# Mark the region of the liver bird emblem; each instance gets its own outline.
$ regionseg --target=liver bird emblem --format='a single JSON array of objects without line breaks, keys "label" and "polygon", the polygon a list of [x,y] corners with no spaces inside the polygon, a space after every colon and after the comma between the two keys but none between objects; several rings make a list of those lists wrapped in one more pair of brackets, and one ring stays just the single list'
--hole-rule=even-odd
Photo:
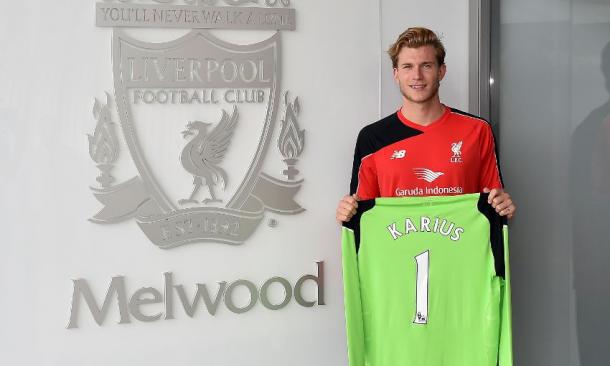
[{"label": "liver bird emblem", "polygon": [[454,143],[451,144],[451,150],[453,154],[453,157],[460,157],[461,155],[462,140],[458,142]]},{"label": "liver bird emblem", "polygon": [[191,203],[200,203],[194,198],[204,183],[209,189],[210,198],[203,199],[202,203],[206,204],[214,202],[222,202],[222,200],[216,198],[214,191],[215,185],[220,185],[222,189],[225,189],[227,181],[227,175],[225,171],[218,166],[224,158],[232,137],[237,122],[238,114],[236,106],[230,116],[223,110],[220,122],[216,125],[212,131],[208,133],[208,129],[211,124],[199,121],[191,121],[186,125],[186,130],[182,132],[184,138],[195,135],[187,144],[182,151],[180,159],[183,166],[186,171],[193,175],[194,179],[193,182],[194,188],[189,198],[179,200],[179,204],[183,205]]}]

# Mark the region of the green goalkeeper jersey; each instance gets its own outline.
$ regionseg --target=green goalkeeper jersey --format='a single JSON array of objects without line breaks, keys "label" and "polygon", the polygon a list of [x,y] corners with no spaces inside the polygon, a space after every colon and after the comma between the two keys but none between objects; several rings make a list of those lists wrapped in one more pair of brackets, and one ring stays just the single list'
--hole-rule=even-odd
[{"label": "green goalkeeper jersey", "polygon": [[510,280],[506,223],[487,202],[488,194],[468,194],[460,196],[384,198],[359,202],[358,213],[343,227],[342,240],[345,307],[349,362],[350,366],[512,366],[512,346]]}]

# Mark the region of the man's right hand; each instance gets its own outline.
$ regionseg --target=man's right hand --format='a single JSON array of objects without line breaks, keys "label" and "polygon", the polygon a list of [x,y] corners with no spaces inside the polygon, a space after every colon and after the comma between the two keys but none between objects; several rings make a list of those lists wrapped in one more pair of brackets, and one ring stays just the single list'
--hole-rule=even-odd
[{"label": "man's right hand", "polygon": [[339,202],[336,212],[336,217],[337,221],[342,222],[348,222],[356,212],[358,205],[358,198],[356,194],[352,195],[347,195],[342,198]]}]

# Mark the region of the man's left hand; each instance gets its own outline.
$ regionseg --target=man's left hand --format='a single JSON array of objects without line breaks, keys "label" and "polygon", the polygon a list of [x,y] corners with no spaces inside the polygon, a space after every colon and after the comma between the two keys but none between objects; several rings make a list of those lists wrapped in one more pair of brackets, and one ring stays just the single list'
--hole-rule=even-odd
[{"label": "man's left hand", "polygon": [[509,194],[502,189],[494,189],[484,188],[483,193],[489,193],[488,202],[496,211],[500,216],[507,216],[508,219],[512,219],[516,210],[516,207],[513,202]]}]

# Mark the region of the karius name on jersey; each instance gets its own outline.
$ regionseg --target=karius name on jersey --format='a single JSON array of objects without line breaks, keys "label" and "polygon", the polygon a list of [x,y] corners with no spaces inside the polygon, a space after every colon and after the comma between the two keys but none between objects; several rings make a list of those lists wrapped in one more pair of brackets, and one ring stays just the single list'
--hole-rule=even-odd
[{"label": "karius name on jersey", "polygon": [[387,230],[394,240],[398,239],[399,237],[406,236],[414,232],[428,232],[437,233],[443,236],[448,236],[453,241],[457,241],[460,239],[460,235],[464,232],[464,228],[458,226],[454,223],[444,218],[435,217],[434,219],[422,215],[418,221],[408,217],[404,219],[404,226],[399,227],[395,221],[387,226]]}]

